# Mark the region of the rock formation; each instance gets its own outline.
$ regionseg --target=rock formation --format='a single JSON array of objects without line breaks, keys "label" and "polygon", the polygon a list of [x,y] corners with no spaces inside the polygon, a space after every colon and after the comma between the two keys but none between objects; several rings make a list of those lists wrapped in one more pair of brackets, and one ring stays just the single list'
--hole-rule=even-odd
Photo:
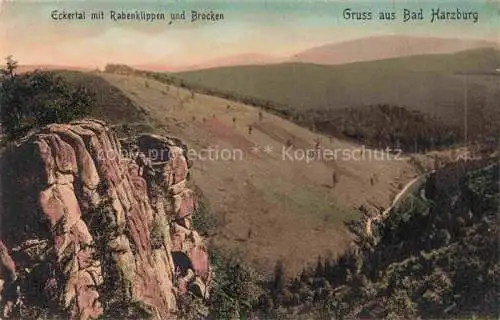
[{"label": "rock formation", "polygon": [[177,139],[151,135],[119,141],[105,123],[95,120],[84,120],[67,124],[53,124],[28,137],[2,155],[1,229],[0,256],[0,285],[2,318],[29,318],[41,315],[91,319],[104,315],[121,318],[147,314],[159,319],[176,318],[178,297],[190,291],[206,299],[211,275],[207,252],[203,239],[193,228],[191,217],[196,210],[195,194],[187,187],[189,164],[186,147]]}]

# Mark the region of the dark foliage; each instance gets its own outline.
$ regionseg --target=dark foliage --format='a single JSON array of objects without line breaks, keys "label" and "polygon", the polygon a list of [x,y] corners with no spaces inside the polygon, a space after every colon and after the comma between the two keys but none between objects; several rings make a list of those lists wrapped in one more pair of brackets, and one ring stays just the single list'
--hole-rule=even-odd
[{"label": "dark foliage", "polygon": [[110,73],[125,74],[130,74],[134,73],[134,69],[126,65],[120,64],[107,64],[105,67],[104,72]]},{"label": "dark foliage", "polygon": [[35,71],[23,74],[15,74],[14,70],[6,70],[0,79],[0,88],[1,122],[4,133],[10,138],[17,138],[25,134],[32,129],[41,127],[51,123],[63,123],[89,115],[94,98],[84,86],[75,87],[71,85],[56,73]]},{"label": "dark foliage", "polygon": [[[212,269],[212,279],[210,291],[210,296],[208,301],[203,301],[199,298],[192,296],[186,296],[181,298],[179,302],[179,307],[180,311],[178,315],[181,319],[189,320],[196,319],[248,319],[259,303],[259,298],[264,292],[264,283],[261,279],[261,276],[239,257],[236,253],[219,251],[217,248],[211,247],[209,251],[210,261]],[[220,223],[213,212],[210,208],[209,204],[199,188],[194,187],[197,197],[198,207],[193,217],[194,228],[199,232],[207,236],[212,235],[215,231],[215,227]]]},{"label": "dark foliage", "polygon": [[222,225],[222,222],[211,209],[208,200],[200,188],[194,185],[193,188],[195,192],[197,202],[197,206],[195,211],[192,216],[193,226],[195,230],[205,237],[209,237],[214,235],[218,226]]},{"label": "dark foliage", "polygon": [[319,110],[309,113],[309,118],[301,122],[308,125],[313,125],[319,130],[334,136],[346,137],[372,147],[399,149],[409,152],[423,152],[434,149],[451,146],[463,140],[459,128],[448,125],[439,120],[416,111],[410,111],[404,107],[385,105],[363,107],[343,109],[335,111]]},{"label": "dark foliage", "polygon": [[230,254],[225,254],[213,249],[210,253],[211,263],[214,273],[214,278],[208,303],[209,310],[208,319],[245,319],[249,317],[253,308],[256,304],[262,290],[259,285],[261,283],[257,273],[239,258]]}]

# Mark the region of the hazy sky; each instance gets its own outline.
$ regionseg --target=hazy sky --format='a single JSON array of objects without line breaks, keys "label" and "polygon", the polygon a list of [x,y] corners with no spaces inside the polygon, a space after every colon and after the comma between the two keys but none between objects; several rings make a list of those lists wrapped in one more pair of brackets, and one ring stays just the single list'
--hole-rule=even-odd
[{"label": "hazy sky", "polygon": [[[23,64],[44,64],[102,66],[108,62],[132,64],[156,64],[169,66],[192,65],[215,58],[238,54],[257,53],[279,56],[287,56],[315,46],[358,38],[379,35],[408,35],[483,39],[500,42],[500,6],[498,0],[457,1],[366,1],[146,1],[12,1],[7,2],[0,0],[0,57],[12,54]],[[430,23],[430,14],[432,7],[446,10],[477,11],[479,15],[478,23],[455,21]],[[165,13],[168,17],[163,21],[152,22],[136,21],[110,21],[109,10],[129,12],[140,11]],[[190,22],[191,10],[202,12],[212,11],[224,14],[224,20],[213,22]],[[343,10],[348,8],[357,11],[372,11],[374,21],[346,21],[343,17]],[[85,11],[87,20],[55,21],[50,16],[54,10],[70,12]],[[424,20],[403,23],[401,13],[404,8],[415,10],[423,8]],[[382,22],[378,20],[378,12],[394,10],[398,16],[396,22]],[[186,11],[186,21],[178,21],[169,25],[170,13]],[[104,10],[105,20],[90,20],[90,13]]]}]

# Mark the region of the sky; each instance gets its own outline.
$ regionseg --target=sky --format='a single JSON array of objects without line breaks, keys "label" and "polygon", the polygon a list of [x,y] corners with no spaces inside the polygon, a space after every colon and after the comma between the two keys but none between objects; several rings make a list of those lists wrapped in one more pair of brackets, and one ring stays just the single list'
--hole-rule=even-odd
[{"label": "sky", "polygon": [[[500,0],[436,1],[399,0],[315,1],[270,0],[266,1],[116,1],[0,1],[0,58],[12,54],[22,64],[45,64],[71,66],[101,67],[110,62],[133,65],[152,64],[174,67],[198,64],[212,59],[241,54],[256,53],[280,57],[285,57],[316,46],[360,38],[387,35],[426,36],[449,38],[484,39],[500,43]],[[464,21],[430,22],[430,13],[433,8],[451,11],[478,11],[479,22]],[[109,14],[111,10],[118,12],[129,12],[140,11],[165,13],[167,19],[153,22],[137,21],[111,21]],[[217,21],[190,21],[191,11],[223,13],[225,19]],[[86,12],[86,20],[55,20],[50,17],[55,10],[59,12]],[[342,14],[347,9],[354,11],[372,11],[372,21],[346,20]],[[401,14],[404,8],[417,11],[423,9],[424,21],[403,22]],[[379,11],[392,11],[397,13],[395,21],[380,21],[378,17]],[[90,20],[90,13],[103,10],[105,15],[105,20]],[[171,22],[170,14],[186,12],[186,20]]]}]

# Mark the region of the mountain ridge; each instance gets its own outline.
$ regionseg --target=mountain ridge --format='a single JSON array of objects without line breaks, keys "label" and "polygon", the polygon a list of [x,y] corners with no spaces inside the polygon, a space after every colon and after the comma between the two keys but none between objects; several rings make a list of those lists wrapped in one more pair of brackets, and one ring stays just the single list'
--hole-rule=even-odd
[{"label": "mountain ridge", "polygon": [[309,63],[329,65],[336,65],[356,62],[382,60],[393,58],[403,57],[427,54],[438,54],[453,53],[473,49],[488,47],[500,47],[497,43],[485,40],[467,40],[451,38],[425,37],[389,36],[379,36],[381,37],[363,38],[317,46],[298,53],[292,56],[291,61]]},{"label": "mountain ridge", "polygon": [[133,67],[138,69],[152,71],[181,72],[235,66],[269,65],[273,64],[299,62],[304,63],[311,63],[323,65],[338,65],[355,62],[372,61],[426,54],[435,54],[454,53],[466,50],[482,48],[500,48],[500,43],[482,39],[465,39],[413,36],[385,35],[381,36],[361,38],[339,42],[328,43],[311,47],[294,53],[281,55],[270,55],[258,52],[251,52],[222,56],[192,64],[184,65],[164,65],[160,60],[153,63],[134,65]]}]

